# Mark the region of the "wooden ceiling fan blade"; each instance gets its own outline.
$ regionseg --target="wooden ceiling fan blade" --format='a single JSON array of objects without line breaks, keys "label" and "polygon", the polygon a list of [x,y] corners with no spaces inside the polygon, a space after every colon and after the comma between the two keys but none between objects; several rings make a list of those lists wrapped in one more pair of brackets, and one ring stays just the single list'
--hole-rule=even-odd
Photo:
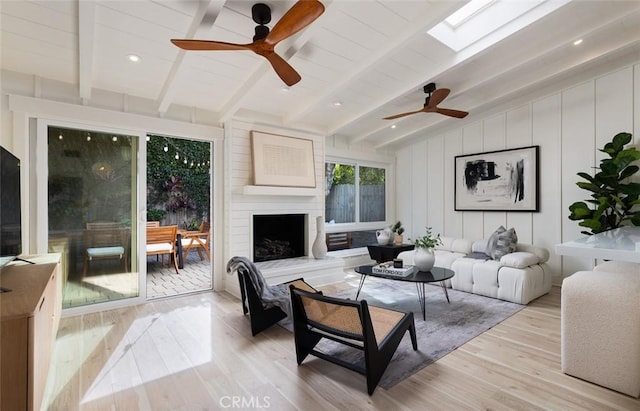
[{"label": "wooden ceiling fan blade", "polygon": [[264,54],[264,56],[271,64],[276,73],[288,86],[292,86],[301,80],[301,77],[293,67],[275,52]]},{"label": "wooden ceiling fan blade", "polygon": [[240,44],[221,42],[217,41],[184,39],[171,39],[171,42],[178,47],[185,50],[194,51],[207,51],[230,50],[253,50],[252,45],[254,43],[246,44]]},{"label": "wooden ceiling fan blade", "polygon": [[441,88],[434,91],[431,95],[429,99],[429,103],[428,106],[431,107],[435,107],[447,97],[450,93],[450,89],[445,88]]},{"label": "wooden ceiling fan blade", "polygon": [[466,117],[469,113],[464,111],[450,109],[442,108],[437,108],[435,111],[438,113],[449,116],[457,118],[462,118]]},{"label": "wooden ceiling fan blade", "polygon": [[300,0],[294,4],[276,24],[264,40],[265,43],[273,47],[278,43],[303,29],[319,17],[325,10],[324,6],[319,0]]},{"label": "wooden ceiling fan blade", "polygon": [[391,120],[403,117],[410,115],[415,114],[422,112],[426,112],[424,108],[419,110],[398,114],[383,118],[385,120]]}]

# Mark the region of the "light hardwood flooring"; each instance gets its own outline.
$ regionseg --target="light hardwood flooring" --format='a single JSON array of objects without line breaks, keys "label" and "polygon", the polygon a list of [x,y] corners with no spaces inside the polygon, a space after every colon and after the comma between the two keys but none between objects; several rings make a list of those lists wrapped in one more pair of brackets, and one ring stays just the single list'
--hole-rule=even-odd
[{"label": "light hardwood flooring", "polygon": [[[318,359],[308,358],[301,367],[296,365],[292,334],[275,325],[255,337],[251,336],[247,317],[243,317],[239,300],[226,293],[206,293],[155,301],[140,306],[63,319],[58,336],[45,401],[49,410],[236,410],[240,409],[305,410],[590,410],[640,410],[639,400],[563,374],[560,370],[560,290],[554,287],[552,291],[510,318],[388,390],[378,387],[372,396],[368,396],[363,376]],[[328,293],[350,285],[341,283],[322,288]]]}]

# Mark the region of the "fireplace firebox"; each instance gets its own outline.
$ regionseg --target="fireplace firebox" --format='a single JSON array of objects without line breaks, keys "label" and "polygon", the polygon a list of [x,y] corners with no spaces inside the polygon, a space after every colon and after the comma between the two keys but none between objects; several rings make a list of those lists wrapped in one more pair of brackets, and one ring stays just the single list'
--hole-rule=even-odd
[{"label": "fireplace firebox", "polygon": [[257,262],[305,256],[306,240],[305,242],[306,231],[305,214],[269,214],[265,215],[253,215],[253,261]]}]

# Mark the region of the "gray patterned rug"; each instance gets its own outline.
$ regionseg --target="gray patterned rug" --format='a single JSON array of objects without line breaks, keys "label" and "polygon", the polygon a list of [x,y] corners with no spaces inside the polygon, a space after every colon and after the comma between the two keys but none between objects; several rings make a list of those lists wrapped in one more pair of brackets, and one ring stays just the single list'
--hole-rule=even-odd
[{"label": "gray patterned rug", "polygon": [[[526,306],[454,290],[448,289],[450,304],[447,303],[443,290],[439,285],[426,285],[426,320],[423,319],[414,283],[370,278],[366,280],[358,299],[366,299],[369,304],[405,311],[413,311],[418,341],[418,351],[413,350],[408,332],[404,337],[398,348],[379,385],[384,388],[389,388],[503,321],[524,308]],[[328,340],[323,340],[318,347],[335,355],[339,355],[349,362],[365,362],[362,352]],[[355,288],[328,295],[344,298],[355,298]]]}]

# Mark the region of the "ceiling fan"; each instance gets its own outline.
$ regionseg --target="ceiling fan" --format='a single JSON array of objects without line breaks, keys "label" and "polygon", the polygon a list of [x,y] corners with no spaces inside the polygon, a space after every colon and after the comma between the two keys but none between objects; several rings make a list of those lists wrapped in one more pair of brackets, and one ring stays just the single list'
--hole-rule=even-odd
[{"label": "ceiling fan", "polygon": [[383,118],[386,120],[390,120],[406,116],[423,112],[425,113],[429,113],[433,112],[457,118],[464,118],[469,114],[468,112],[438,107],[436,106],[443,101],[450,93],[450,89],[443,88],[441,89],[436,89],[435,83],[426,84],[423,89],[428,95],[425,100],[424,108],[418,110],[399,114]]},{"label": "ceiling fan", "polygon": [[277,74],[288,86],[292,86],[301,80],[301,76],[281,57],[274,50],[275,46],[280,42],[300,31],[317,19],[324,11],[324,5],[317,0],[299,0],[282,17],[271,30],[266,26],[271,20],[271,9],[267,4],[259,3],[252,6],[252,18],[258,24],[255,28],[255,33],[252,43],[240,44],[206,40],[172,39],[171,42],[178,47],[187,50],[210,51],[249,50],[266,58],[270,63]]}]

